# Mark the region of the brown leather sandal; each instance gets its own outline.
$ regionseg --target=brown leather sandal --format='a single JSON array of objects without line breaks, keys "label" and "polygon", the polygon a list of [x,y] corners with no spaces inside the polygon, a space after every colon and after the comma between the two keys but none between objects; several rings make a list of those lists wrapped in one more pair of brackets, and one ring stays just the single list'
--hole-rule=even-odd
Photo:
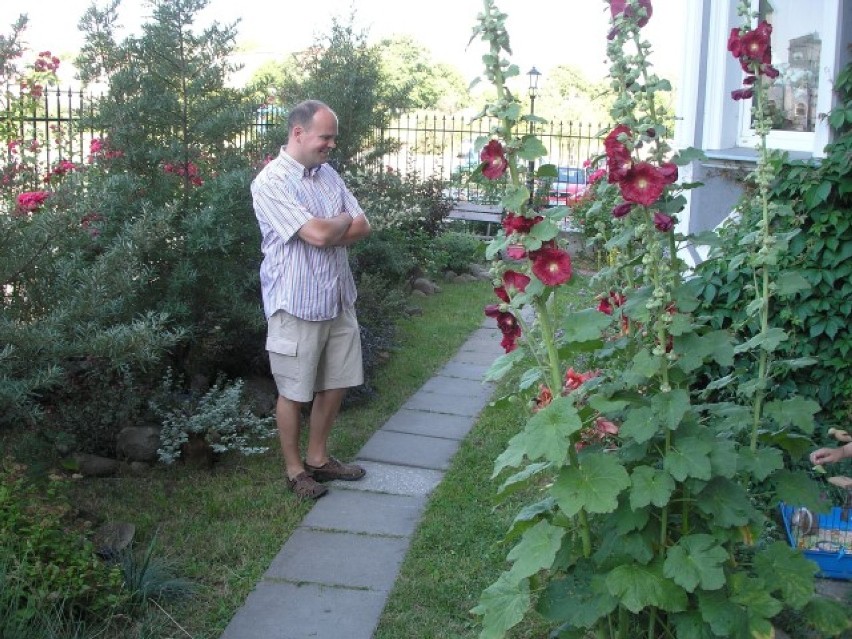
[{"label": "brown leather sandal", "polygon": [[313,466],[307,463],[304,464],[306,470],[316,481],[320,482],[336,480],[353,481],[359,480],[366,474],[366,470],[359,465],[343,463],[333,457],[329,457],[329,460],[324,464],[320,466]]},{"label": "brown leather sandal", "polygon": [[303,471],[294,478],[287,478],[287,483],[290,489],[295,495],[301,499],[317,500],[328,492],[328,488],[319,483],[312,477],[307,472]]}]

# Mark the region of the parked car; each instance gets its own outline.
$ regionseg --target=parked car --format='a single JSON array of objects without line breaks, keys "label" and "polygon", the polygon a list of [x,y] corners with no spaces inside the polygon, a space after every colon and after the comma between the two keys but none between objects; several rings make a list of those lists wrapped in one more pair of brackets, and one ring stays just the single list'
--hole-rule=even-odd
[{"label": "parked car", "polygon": [[550,182],[548,198],[548,206],[568,205],[582,195],[587,187],[587,174],[585,168],[562,166],[557,168],[558,175]]}]

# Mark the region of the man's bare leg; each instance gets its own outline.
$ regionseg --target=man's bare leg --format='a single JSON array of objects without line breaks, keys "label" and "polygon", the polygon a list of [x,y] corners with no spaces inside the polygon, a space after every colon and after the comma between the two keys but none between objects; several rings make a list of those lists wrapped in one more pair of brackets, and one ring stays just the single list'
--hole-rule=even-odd
[{"label": "man's bare leg", "polygon": [[301,411],[301,403],[293,401],[279,395],[276,407],[276,422],[287,475],[291,480],[305,470],[301,456],[299,446]]},{"label": "man's bare leg", "polygon": [[337,416],[347,389],[333,389],[317,392],[314,397],[310,418],[310,426],[306,459],[307,463],[313,466],[321,466],[329,460],[327,445],[332,426]]}]

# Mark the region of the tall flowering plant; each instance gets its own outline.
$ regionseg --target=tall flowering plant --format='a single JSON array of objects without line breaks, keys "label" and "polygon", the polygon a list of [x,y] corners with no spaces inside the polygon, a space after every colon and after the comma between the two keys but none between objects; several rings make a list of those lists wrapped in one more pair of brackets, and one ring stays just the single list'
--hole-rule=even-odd
[{"label": "tall flowering plant", "polygon": [[[782,499],[816,507],[819,491],[806,475],[785,470],[784,460],[807,429],[815,407],[798,401],[770,401],[755,427],[753,405],[709,401],[705,390],[729,384],[735,360],[755,348],[767,350],[771,342],[713,329],[692,313],[698,306],[695,284],[684,278],[677,251],[686,239],[677,230],[678,215],[686,203],[677,168],[691,160],[696,151],[672,152],[653,96],[671,87],[654,74],[649,61],[650,47],[640,33],[654,12],[650,0],[608,0],[611,89],[616,93],[612,128],[604,133],[607,184],[618,191],[611,211],[613,234],[606,245],[618,255],[595,281],[602,290],[596,307],[566,314],[556,307],[554,292],[572,281],[570,257],[562,246],[556,223],[565,210],[533,210],[524,182],[523,163],[544,154],[538,142],[515,132],[526,119],[505,81],[518,70],[501,56],[511,53],[503,15],[491,0],[486,0],[475,32],[491,47],[483,62],[497,89],[497,101],[485,109],[501,118],[483,159],[510,175],[503,231],[487,249],[494,261],[495,301],[485,312],[497,320],[506,354],[496,361],[489,375],[498,380],[519,367],[517,395],[531,399],[529,420],[496,461],[494,477],[516,470],[502,482],[501,494],[527,487],[541,498],[520,511],[507,536],[516,543],[508,555],[509,568],[483,594],[474,612],[482,616],[482,638],[502,637],[532,609],[552,623],[559,638],[772,637],[772,619],[786,608],[795,609],[824,632],[836,632],[847,624],[832,605],[814,596],[814,565],[785,543],[765,537],[769,520],[762,506]],[[588,368],[574,369],[580,351]],[[706,370],[723,372],[709,380]]]}]

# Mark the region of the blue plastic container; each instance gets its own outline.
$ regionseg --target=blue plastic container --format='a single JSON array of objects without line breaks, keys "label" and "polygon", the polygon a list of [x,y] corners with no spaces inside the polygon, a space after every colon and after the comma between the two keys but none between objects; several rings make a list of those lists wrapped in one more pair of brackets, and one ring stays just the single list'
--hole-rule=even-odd
[{"label": "blue plastic container", "polygon": [[807,558],[815,562],[821,568],[818,576],[826,578],[848,580],[852,579],[852,520],[852,515],[843,512],[843,508],[835,507],[828,513],[814,515],[810,522],[806,516],[803,521],[794,524],[794,514],[801,508],[781,503],[779,507],[789,542],[792,547],[800,549]]}]

